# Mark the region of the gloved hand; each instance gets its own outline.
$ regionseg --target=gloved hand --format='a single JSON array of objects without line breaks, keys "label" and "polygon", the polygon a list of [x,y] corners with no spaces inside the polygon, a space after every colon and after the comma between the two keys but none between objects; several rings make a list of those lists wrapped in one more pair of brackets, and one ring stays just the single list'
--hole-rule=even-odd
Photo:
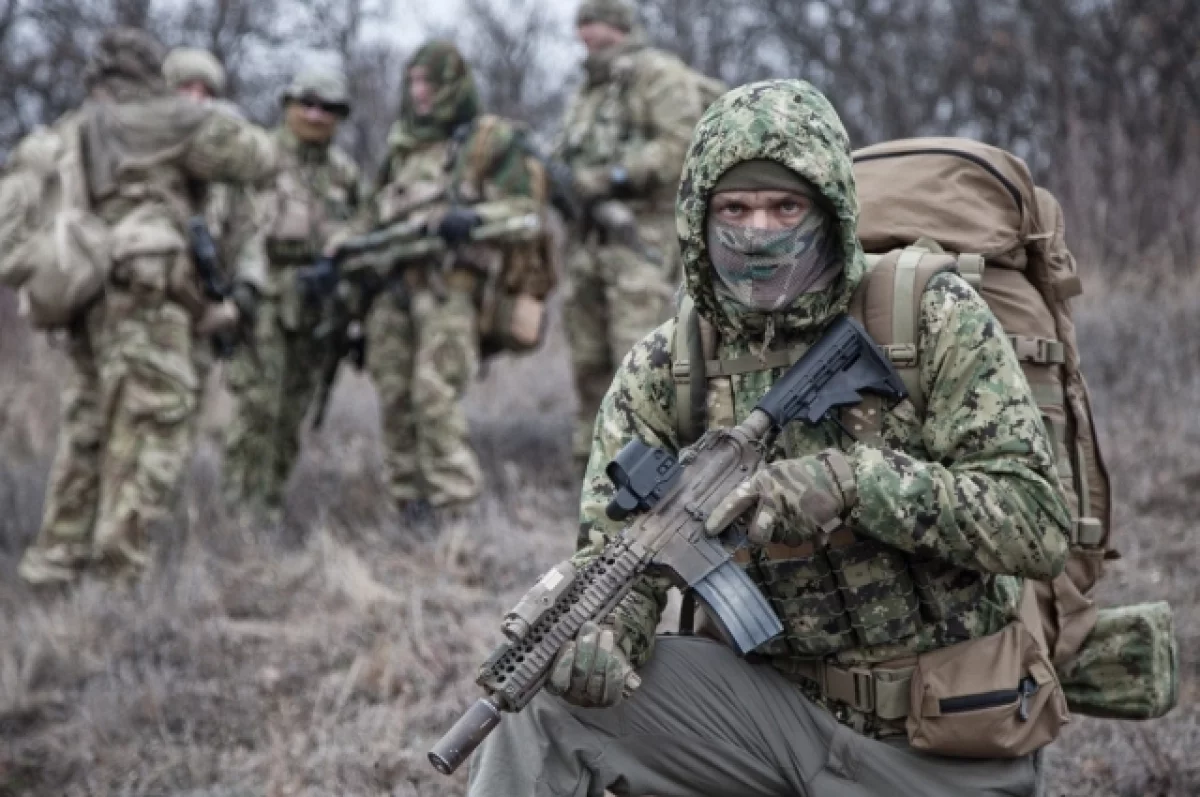
[{"label": "gloved hand", "polygon": [[641,680],[630,665],[627,653],[619,646],[616,631],[589,621],[582,626],[575,640],[565,645],[554,662],[546,688],[551,694],[560,696],[572,704],[586,708],[609,707],[614,706],[640,686]]},{"label": "gloved hand", "polygon": [[236,327],[238,320],[238,310],[233,300],[227,299],[217,303],[211,303],[207,305],[202,316],[196,323],[196,331],[199,336],[207,338],[230,330]]},{"label": "gloved hand", "polygon": [[611,174],[611,168],[606,166],[583,167],[572,170],[572,179],[574,190],[579,200],[585,207],[599,200],[608,198],[612,195]]},{"label": "gloved hand", "polygon": [[238,323],[245,327],[253,328],[257,321],[260,299],[259,291],[252,285],[238,280],[233,286],[231,293],[231,298],[238,311]]},{"label": "gloved hand", "polygon": [[761,469],[732,491],[706,521],[706,531],[711,535],[720,534],[747,511],[754,509],[747,536],[752,543],[762,545],[773,543],[796,545],[830,534],[842,524],[844,515],[857,503],[855,477],[849,461],[843,453],[833,448],[816,455],[774,462]]},{"label": "gloved hand", "polygon": [[482,224],[483,220],[479,213],[470,207],[457,206],[448,210],[442,217],[435,231],[447,244],[453,246],[468,242],[472,230]]}]

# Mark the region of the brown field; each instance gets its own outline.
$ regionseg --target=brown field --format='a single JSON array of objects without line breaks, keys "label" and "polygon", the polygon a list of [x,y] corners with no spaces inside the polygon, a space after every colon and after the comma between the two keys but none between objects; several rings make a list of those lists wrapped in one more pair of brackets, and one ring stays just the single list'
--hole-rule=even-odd
[{"label": "brown field", "polygon": [[[462,793],[462,780],[442,779],[423,761],[426,748],[473,696],[472,673],[497,637],[499,615],[545,567],[569,553],[573,542],[574,499],[567,445],[572,404],[564,347],[557,336],[544,353],[516,362],[497,362],[469,399],[474,439],[487,468],[487,495],[473,513],[436,531],[406,528],[380,495],[376,408],[371,387],[357,376],[343,380],[326,431],[313,437],[292,483],[286,522],[270,530],[218,505],[218,458],[211,441],[226,409],[214,401],[172,532],[161,541],[156,570],[131,594],[90,582],[66,597],[36,598],[15,580],[16,561],[37,524],[54,437],[61,368],[53,348],[21,331],[7,296],[0,296],[0,795],[179,795],[219,797],[314,795],[437,795]],[[1121,559],[1104,588],[1103,601],[1172,600],[1176,610],[1183,665],[1182,705],[1164,720],[1140,725],[1078,718],[1049,753],[1050,795],[1189,795],[1200,793],[1200,712],[1197,708],[1200,578],[1195,529],[1200,485],[1200,285],[1146,296],[1111,293],[1079,306],[1080,332],[1118,496]]]}]

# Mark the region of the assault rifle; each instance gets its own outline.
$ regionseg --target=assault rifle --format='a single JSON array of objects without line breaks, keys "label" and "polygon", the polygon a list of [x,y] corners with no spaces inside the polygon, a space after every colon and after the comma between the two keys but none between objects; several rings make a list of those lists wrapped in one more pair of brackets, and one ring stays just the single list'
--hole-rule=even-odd
[{"label": "assault rifle", "polygon": [[[318,429],[322,425],[341,359],[348,358],[361,370],[365,362],[367,341],[361,325],[376,294],[400,279],[407,268],[439,263],[446,267],[454,253],[440,236],[428,234],[426,214],[422,214],[368,234],[348,239],[337,246],[333,254],[321,257],[315,265],[298,270],[297,279],[301,293],[310,302],[326,301],[325,319],[314,334],[327,342],[327,353],[317,394],[313,428]],[[481,225],[471,231],[471,243],[529,241],[541,233],[542,223],[539,215],[531,213]]]},{"label": "assault rifle", "polygon": [[[233,284],[222,272],[217,247],[203,216],[196,215],[189,218],[186,223],[190,248],[205,296],[211,302],[220,303],[233,296]],[[232,357],[235,346],[239,338],[247,343],[251,341],[252,330],[247,329],[249,319],[239,318],[239,330],[233,335],[226,332],[220,332],[213,335],[212,344],[214,354],[221,359],[228,359]]]},{"label": "assault rifle", "polygon": [[606,468],[618,490],[605,512],[612,520],[623,521],[636,516],[596,559],[579,569],[569,560],[551,569],[504,618],[501,629],[506,638],[480,668],[476,682],[486,692],[433,747],[427,758],[440,773],[451,775],[501,721],[502,712],[520,712],[541,689],[559,652],[587,621],[602,622],[631,590],[640,575],[653,566],[665,570],[683,587],[693,590],[734,649],[745,655],[782,632],[782,624],[760,590],[730,557],[746,533],[741,526],[717,539],[706,535],[704,521],[726,496],[761,465],[776,436],[794,419],[815,426],[827,420],[838,423],[833,411],[860,403],[863,393],[873,393],[897,402],[908,395],[901,377],[859,323],[845,315],[832,323],[824,336],[772,388],[743,423],[731,429],[713,429],[677,456],[636,440],[629,443]]}]

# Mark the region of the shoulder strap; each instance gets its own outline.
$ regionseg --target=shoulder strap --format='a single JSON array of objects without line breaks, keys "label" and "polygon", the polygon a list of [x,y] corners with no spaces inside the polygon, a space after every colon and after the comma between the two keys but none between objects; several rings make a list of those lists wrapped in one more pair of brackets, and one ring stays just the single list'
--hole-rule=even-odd
[{"label": "shoulder strap", "polygon": [[948,271],[959,271],[959,257],[931,252],[924,248],[910,247],[881,255],[868,255],[867,260],[870,270],[859,286],[851,302],[850,313],[862,323],[872,338],[881,346],[900,374],[919,413],[924,411],[924,397],[919,379],[918,344],[921,300],[929,282],[938,274]]},{"label": "shoulder strap", "polygon": [[711,353],[705,351],[705,337],[711,337],[703,334],[700,315],[696,312],[692,297],[684,294],[677,312],[671,347],[672,370],[675,386],[676,414],[676,429],[680,446],[688,445],[698,439],[707,425],[707,383],[706,362]]}]

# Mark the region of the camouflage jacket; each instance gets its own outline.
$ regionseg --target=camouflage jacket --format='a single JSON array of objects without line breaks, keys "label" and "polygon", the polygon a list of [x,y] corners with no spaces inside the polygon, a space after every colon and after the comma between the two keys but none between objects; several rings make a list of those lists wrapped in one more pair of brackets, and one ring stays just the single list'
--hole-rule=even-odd
[{"label": "camouflage jacket", "polygon": [[[784,623],[786,633],[759,651],[785,672],[791,663],[830,655],[846,664],[890,661],[996,631],[1014,617],[1021,578],[1050,579],[1065,565],[1069,516],[1057,484],[1050,444],[1018,363],[988,307],[960,277],[948,273],[934,278],[922,301],[918,357],[928,403],[922,416],[906,401],[885,415],[877,444],[855,443],[827,427],[790,426],[769,454],[769,460],[804,457],[834,446],[847,454],[857,481],[858,502],[847,521],[861,541],[847,555],[825,550],[799,557],[775,545],[751,550],[745,568],[771,600]],[[845,311],[866,267],[856,235],[857,204],[847,137],[831,105],[805,82],[779,81],[744,87],[725,96],[704,114],[688,154],[676,210],[688,290],[700,312],[719,329],[722,360],[772,349],[801,349],[817,340],[828,322]],[[769,316],[740,307],[715,292],[705,242],[706,207],[716,180],[734,164],[759,157],[780,162],[816,184],[838,216],[844,271],[831,288],[801,297],[792,307]],[[670,353],[674,322],[668,322],[641,341],[624,359],[598,414],[581,504],[580,560],[590,559],[621,528],[603,513],[614,491],[604,473],[605,464],[632,438],[676,451],[675,392]],[[669,584],[663,577],[646,576],[612,616],[635,663],[646,660]],[[781,368],[733,376],[734,418],[742,422],[782,372]],[[848,587],[838,580],[852,564],[868,581]]]},{"label": "camouflage jacket", "polygon": [[606,69],[594,68],[569,106],[554,154],[572,168],[596,166],[620,166],[625,168],[641,200],[630,202],[640,211],[670,212],[691,133],[704,108],[697,75],[674,55],[648,47],[637,36],[611,57]]},{"label": "camouflage jacket", "polygon": [[523,139],[526,133],[522,127],[496,116],[486,114],[478,117],[448,137],[431,141],[408,137],[401,122],[395,126],[389,138],[389,154],[379,174],[371,209],[373,225],[381,226],[405,219],[413,214],[453,204],[485,206],[486,221],[492,222],[540,210],[545,199],[545,183],[539,164],[531,157]]},{"label": "camouflage jacket", "polygon": [[358,207],[360,174],[351,158],[334,145],[315,145],[302,142],[284,126],[273,133],[282,158],[281,169],[272,186],[259,198],[265,218],[265,244],[271,267],[271,279],[266,292],[281,295],[292,290],[294,277],[289,267],[311,264],[321,253],[329,240],[349,225]]},{"label": "camouflage jacket", "polygon": [[266,254],[264,225],[267,220],[262,195],[249,188],[221,182],[210,187],[204,210],[204,216],[209,230],[217,243],[220,261],[227,279],[245,282],[254,286],[261,294],[267,289],[269,272]]}]

